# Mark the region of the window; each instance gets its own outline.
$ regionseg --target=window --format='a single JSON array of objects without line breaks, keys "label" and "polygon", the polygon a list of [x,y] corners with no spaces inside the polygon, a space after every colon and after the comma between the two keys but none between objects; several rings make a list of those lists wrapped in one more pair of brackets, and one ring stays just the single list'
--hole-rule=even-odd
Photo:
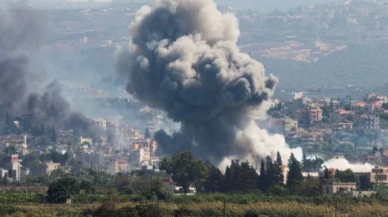
[{"label": "window", "polygon": [[329,187],[327,185],[326,189],[326,193],[329,194]]}]

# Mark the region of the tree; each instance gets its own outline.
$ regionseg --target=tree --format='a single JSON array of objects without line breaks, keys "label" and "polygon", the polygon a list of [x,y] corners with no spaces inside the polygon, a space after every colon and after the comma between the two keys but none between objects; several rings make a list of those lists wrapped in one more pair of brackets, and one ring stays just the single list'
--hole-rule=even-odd
[{"label": "tree", "polygon": [[299,193],[301,196],[312,197],[319,196],[321,193],[321,188],[319,180],[316,179],[310,176],[308,176],[304,182],[300,185]]},{"label": "tree", "polygon": [[73,196],[74,195],[79,194],[80,190],[80,185],[77,179],[70,177],[66,177],[57,180],[49,185],[48,193],[47,191],[49,201],[55,203],[62,203]]},{"label": "tree", "polygon": [[220,192],[222,191],[223,181],[224,183],[224,177],[220,170],[216,167],[214,165],[210,165],[209,168],[209,174],[207,177],[205,182],[204,183],[203,188],[204,192],[208,193],[211,192],[211,193]]},{"label": "tree", "polygon": [[294,155],[292,152],[288,165],[289,171],[287,175],[287,187],[290,189],[295,189],[303,180],[303,178],[300,167],[300,163],[298,162],[294,156]]},{"label": "tree", "polygon": [[264,160],[262,158],[261,162],[260,173],[258,180],[258,189],[264,192],[265,191],[268,189],[268,185],[267,180],[266,173]]},{"label": "tree", "polygon": [[378,150],[377,146],[374,146],[372,150],[373,154],[375,154],[379,151]]},{"label": "tree", "polygon": [[15,146],[12,145],[7,147],[2,151],[7,155],[10,155],[17,154],[17,150]]},{"label": "tree", "polygon": [[258,177],[256,172],[254,168],[250,165],[248,161],[246,161],[241,163],[240,168],[241,169],[240,176],[239,191],[246,193],[251,192],[256,189],[257,189],[256,185]]},{"label": "tree", "polygon": [[283,185],[284,183],[284,176],[282,168],[283,165],[281,157],[279,152],[278,151],[276,161],[274,165],[274,177],[275,181],[274,184],[277,185]]},{"label": "tree", "polygon": [[335,177],[335,178],[339,179],[340,182],[355,182],[357,181],[357,177],[354,172],[350,169],[348,169],[344,171],[336,170]]},{"label": "tree", "polygon": [[200,160],[195,158],[191,152],[187,151],[188,152],[183,152],[176,154],[170,159],[164,158],[161,163],[161,169],[172,175],[172,180],[178,184],[178,185],[182,186],[184,193],[188,193],[189,186],[196,183],[207,177],[208,170],[204,163]]},{"label": "tree", "polygon": [[272,158],[269,156],[267,156],[266,159],[266,176],[268,187],[268,188],[276,184],[277,184],[277,179],[275,173],[275,166],[272,161]]},{"label": "tree", "polygon": [[224,192],[228,192],[233,191],[233,190],[235,187],[233,183],[234,183],[234,178],[232,174],[231,173],[230,167],[228,165],[226,168],[225,175],[225,179],[224,183],[222,187]]},{"label": "tree", "polygon": [[324,172],[324,179],[329,179],[330,177],[330,175],[327,167],[325,167]]},{"label": "tree", "polygon": [[277,155],[276,161],[277,165],[282,166],[283,164],[281,156],[278,150]]}]

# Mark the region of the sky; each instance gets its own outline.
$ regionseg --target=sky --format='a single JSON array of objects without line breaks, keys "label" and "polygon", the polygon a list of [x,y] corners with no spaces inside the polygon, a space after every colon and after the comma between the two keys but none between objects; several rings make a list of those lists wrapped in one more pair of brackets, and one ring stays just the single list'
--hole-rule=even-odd
[{"label": "sky", "polygon": [[286,10],[293,8],[301,4],[307,4],[324,3],[333,1],[335,0],[216,0],[217,3],[225,5],[230,6],[236,9],[247,9],[256,10],[262,12],[269,12],[275,10],[275,9]]},{"label": "sky", "polygon": [[[223,5],[230,6],[236,9],[249,9],[258,11],[263,13],[272,11],[276,9],[285,10],[293,8],[301,4],[306,4],[321,3],[328,2],[336,0],[214,0],[219,4]],[[33,5],[38,6],[47,6],[54,5],[59,6],[58,4],[60,1],[60,5],[65,5],[64,2],[86,2],[89,0],[27,0],[33,3]],[[139,2],[139,0],[92,0],[95,2],[101,3],[108,2]],[[0,0],[0,5],[5,4],[8,2],[14,0]]]}]

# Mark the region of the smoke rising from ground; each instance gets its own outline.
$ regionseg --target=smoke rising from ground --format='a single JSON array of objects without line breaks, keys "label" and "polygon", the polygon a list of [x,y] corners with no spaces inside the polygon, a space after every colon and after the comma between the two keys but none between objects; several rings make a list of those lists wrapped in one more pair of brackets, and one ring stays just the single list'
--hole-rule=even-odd
[{"label": "smoke rising from ground", "polygon": [[34,10],[19,2],[6,9],[0,9],[0,104],[4,110],[12,115],[28,115],[39,122],[58,127],[62,127],[66,125],[88,133],[95,131],[88,119],[72,111],[69,104],[61,95],[60,86],[55,81],[44,87],[40,87],[45,84],[42,80],[44,76],[41,72],[32,69],[31,64],[31,57],[44,39],[44,20],[39,11]]},{"label": "smoke rising from ground", "polygon": [[359,163],[354,164],[349,162],[349,161],[344,158],[335,158],[328,160],[322,165],[328,168],[334,168],[340,170],[345,170],[350,169],[355,172],[371,172],[372,168],[374,168],[374,166],[368,163],[363,164]]},{"label": "smoke rising from ground", "polygon": [[291,152],[282,135],[269,135],[267,131],[259,128],[255,121],[267,112],[269,99],[273,94],[278,79],[271,75],[266,76],[263,65],[240,51],[236,44],[240,33],[236,17],[232,14],[220,12],[212,0],[161,0],[156,2],[154,7],[143,6],[137,13],[135,18],[130,27],[131,40],[128,48],[124,48],[119,51],[117,61],[117,72],[128,80],[127,91],[136,97],[152,106],[166,111],[169,117],[175,121],[181,123],[181,131],[170,135],[162,131],[157,133],[155,137],[159,144],[159,152],[168,155],[184,150],[190,150],[199,156],[213,162],[219,163],[225,158],[235,157],[252,160],[257,157],[261,158],[270,155],[275,157],[277,151],[281,151],[283,155],[288,157]]}]

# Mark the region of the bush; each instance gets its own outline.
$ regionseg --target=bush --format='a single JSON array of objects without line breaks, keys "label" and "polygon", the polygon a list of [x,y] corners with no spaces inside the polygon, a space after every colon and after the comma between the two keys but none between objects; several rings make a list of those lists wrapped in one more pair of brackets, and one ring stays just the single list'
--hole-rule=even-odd
[{"label": "bush", "polygon": [[116,216],[116,209],[117,211],[116,201],[111,200],[107,200],[103,202],[99,208],[95,210],[94,215],[96,217],[107,217]]},{"label": "bush", "polygon": [[68,199],[72,197],[72,196],[80,193],[80,185],[77,179],[69,177],[65,177],[65,178],[58,179],[58,180],[50,184],[47,194],[48,194],[48,199],[50,202],[57,203],[63,203]]},{"label": "bush", "polygon": [[137,205],[136,208],[140,217],[166,217],[174,215],[169,210],[159,207],[161,206],[155,205]]}]

